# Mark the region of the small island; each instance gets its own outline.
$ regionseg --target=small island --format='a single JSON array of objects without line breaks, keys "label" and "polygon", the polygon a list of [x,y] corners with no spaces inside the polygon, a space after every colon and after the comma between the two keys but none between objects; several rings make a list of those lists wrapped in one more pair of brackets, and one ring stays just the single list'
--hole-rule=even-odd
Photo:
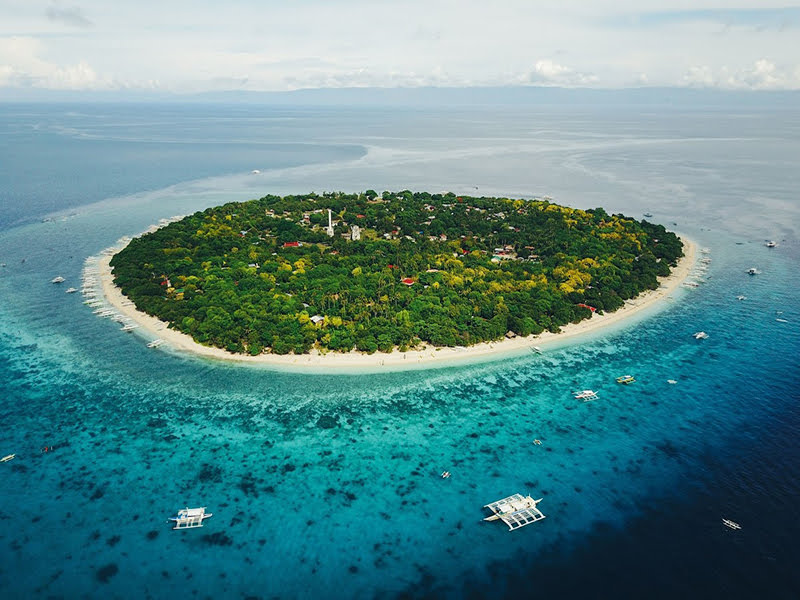
[{"label": "small island", "polygon": [[601,208],[582,210],[557,205],[545,198],[532,200],[462,196],[409,191],[377,193],[371,189],[361,193],[314,193],[282,197],[270,195],[243,203],[231,203],[201,211],[136,238],[110,259],[115,284],[137,309],[170,325],[204,347],[215,347],[238,355],[403,352],[446,347],[463,347],[508,338],[558,332],[562,326],[616,310],[645,291],[656,289],[683,255],[682,239],[660,225],[608,213]]}]

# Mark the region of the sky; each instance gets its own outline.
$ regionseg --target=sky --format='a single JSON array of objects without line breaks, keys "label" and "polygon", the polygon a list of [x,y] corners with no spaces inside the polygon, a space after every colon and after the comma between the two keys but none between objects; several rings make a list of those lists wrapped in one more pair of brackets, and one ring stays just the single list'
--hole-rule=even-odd
[{"label": "sky", "polygon": [[283,91],[308,88],[391,87],[549,86],[603,88],[666,86],[751,90],[800,89],[800,6],[766,0],[396,0],[159,0],[0,0],[0,99],[4,89],[123,91],[127,90],[184,93],[226,90]]}]

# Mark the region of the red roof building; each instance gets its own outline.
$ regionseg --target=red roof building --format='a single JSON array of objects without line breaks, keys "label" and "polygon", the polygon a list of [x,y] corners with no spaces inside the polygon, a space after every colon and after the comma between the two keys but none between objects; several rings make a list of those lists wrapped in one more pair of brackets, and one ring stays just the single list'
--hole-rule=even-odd
[{"label": "red roof building", "polygon": [[412,286],[415,282],[413,279],[409,278],[405,278],[401,280],[401,284],[402,283],[407,286]]},{"label": "red roof building", "polygon": [[283,244],[283,247],[299,247],[299,245],[300,245],[298,241],[295,241],[291,242],[287,242]]}]

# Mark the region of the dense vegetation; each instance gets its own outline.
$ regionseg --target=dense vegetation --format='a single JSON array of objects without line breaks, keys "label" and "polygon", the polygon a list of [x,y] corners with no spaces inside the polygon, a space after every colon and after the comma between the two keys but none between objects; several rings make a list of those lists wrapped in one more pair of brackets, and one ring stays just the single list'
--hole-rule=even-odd
[{"label": "dense vegetation", "polygon": [[[281,197],[274,196],[207,209],[135,239],[111,260],[116,283],[140,310],[158,317],[202,343],[237,352],[305,353],[315,347],[321,350],[383,352],[420,347],[424,342],[436,346],[469,345],[513,335],[535,334],[590,317],[592,308],[612,312],[643,291],[657,287],[657,276],[666,276],[682,254],[682,242],[662,226],[607,213],[601,208],[585,211],[560,206],[545,200],[517,200],[408,192],[378,194],[371,190],[360,194],[328,193]],[[329,208],[333,215],[333,238],[327,230]]]}]

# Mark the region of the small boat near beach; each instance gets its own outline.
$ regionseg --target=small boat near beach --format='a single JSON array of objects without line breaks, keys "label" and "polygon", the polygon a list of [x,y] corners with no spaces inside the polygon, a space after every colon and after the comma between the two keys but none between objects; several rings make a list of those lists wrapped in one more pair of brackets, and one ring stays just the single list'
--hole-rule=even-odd
[{"label": "small boat near beach", "polygon": [[762,272],[757,269],[758,268],[752,267],[745,272],[750,275],[756,275],[761,273]]},{"label": "small boat near beach", "polygon": [[723,524],[730,529],[739,530],[741,529],[741,525],[731,520],[723,518],[722,521]]},{"label": "small boat near beach", "polygon": [[652,218],[653,216],[653,214],[648,212],[646,213],[644,213],[643,216],[647,218]]},{"label": "small boat near beach", "polygon": [[164,344],[165,342],[163,339],[159,338],[157,339],[152,341],[147,344],[148,349],[149,348],[157,348]]},{"label": "small boat near beach", "polygon": [[139,327],[138,326],[138,325],[130,323],[128,323],[121,328],[121,331],[128,332],[130,332]]},{"label": "small boat near beach", "polygon": [[0,458],[0,462],[8,462],[16,457],[16,454],[10,454]]},{"label": "small boat near beach", "polygon": [[585,402],[593,400],[599,397],[597,393],[591,390],[583,390],[574,394],[575,399],[580,399]]},{"label": "small boat near beach", "polygon": [[65,289],[65,293],[70,294],[74,293],[78,291],[77,288],[71,287],[66,290]]},{"label": "small boat near beach", "polygon": [[622,384],[628,384],[633,383],[637,380],[631,375],[624,375],[616,378],[616,382]]},{"label": "small boat near beach", "polygon": [[706,339],[710,336],[705,332],[704,331],[700,331],[693,334],[694,338],[699,340],[702,339]]},{"label": "small boat near beach", "polygon": [[765,246],[768,248],[774,248],[778,245],[774,241],[770,240],[765,243]]},{"label": "small boat near beach", "polygon": [[205,513],[206,507],[195,508],[191,508],[180,509],[175,517],[171,517],[167,520],[175,522],[174,530],[180,530],[201,527],[203,526],[203,520],[213,516],[212,513]]},{"label": "small boat near beach", "polygon": [[537,508],[537,504],[541,502],[543,499],[534,500],[531,496],[523,496],[520,494],[513,495],[491,503],[484,506],[484,508],[488,508],[493,514],[485,518],[484,521],[491,521],[502,520],[505,524],[509,526],[509,530],[512,531],[533,523],[544,519],[545,515]]},{"label": "small boat near beach", "polygon": [[55,284],[59,284],[64,282],[65,280],[65,278],[61,276],[57,276],[51,280],[51,283]]}]

